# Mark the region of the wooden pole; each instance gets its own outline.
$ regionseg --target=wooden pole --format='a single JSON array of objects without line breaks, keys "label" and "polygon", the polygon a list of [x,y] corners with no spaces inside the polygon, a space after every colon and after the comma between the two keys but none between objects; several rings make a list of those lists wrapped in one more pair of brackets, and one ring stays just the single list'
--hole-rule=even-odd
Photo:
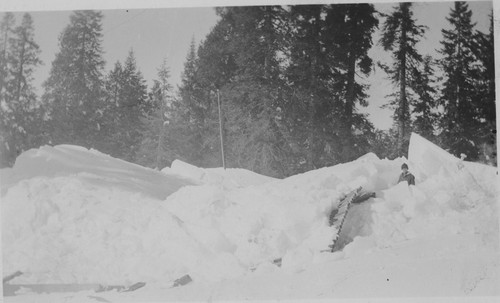
[{"label": "wooden pole", "polygon": [[220,98],[219,94],[219,90],[217,89],[218,108],[219,116],[219,127],[220,135],[221,149],[222,159],[222,163],[224,170],[226,169],[225,160],[224,148],[223,133],[222,119],[221,108]]}]

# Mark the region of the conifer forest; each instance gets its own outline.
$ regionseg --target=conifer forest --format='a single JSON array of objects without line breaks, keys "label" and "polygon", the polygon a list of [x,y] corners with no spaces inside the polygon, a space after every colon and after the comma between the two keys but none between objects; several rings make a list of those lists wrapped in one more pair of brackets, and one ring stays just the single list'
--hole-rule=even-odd
[{"label": "conifer forest", "polygon": [[[472,13],[467,2],[454,2],[446,19],[448,27],[442,30],[440,44],[434,46],[440,55],[438,59],[417,49],[417,43],[426,38],[427,27],[414,17],[412,2],[394,3],[391,13],[380,13],[372,3],[304,5],[216,7],[218,21],[200,43],[193,41],[186,53],[180,85],[172,86],[168,59],[158,63],[156,79],[148,86],[132,48],[123,62],[118,59],[111,70],[106,70],[103,46],[103,11],[72,11],[69,22],[58,37],[58,50],[52,62],[42,62],[51,67],[40,90],[33,89],[34,72],[42,63],[31,13],[15,14],[8,12],[0,14],[0,148],[2,168],[12,166],[21,152],[44,145],[73,144],[95,149],[121,159],[148,167],[161,169],[177,159],[202,167],[222,167],[221,151],[223,146],[225,166],[248,169],[261,174],[281,178],[314,169],[351,161],[369,152],[391,159],[406,155],[410,133],[415,132],[460,158],[466,156],[466,160],[496,165],[496,126],[493,13],[488,16],[490,23],[489,31],[479,31],[471,18]],[[392,112],[392,127],[388,130],[378,130],[360,109],[367,106],[369,83],[363,80],[376,69],[384,73],[394,86],[384,105]],[[378,47],[391,56],[391,62],[383,63],[369,55],[371,47]],[[382,33],[379,39],[374,38],[375,29]]]}]

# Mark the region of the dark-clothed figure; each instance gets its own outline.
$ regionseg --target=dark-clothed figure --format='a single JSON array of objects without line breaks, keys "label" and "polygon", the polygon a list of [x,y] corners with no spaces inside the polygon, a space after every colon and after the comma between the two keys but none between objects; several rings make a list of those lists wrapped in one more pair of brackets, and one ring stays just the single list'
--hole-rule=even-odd
[{"label": "dark-clothed figure", "polygon": [[408,166],[405,162],[401,167],[402,171],[399,178],[398,183],[403,181],[407,181],[408,183],[408,185],[415,185],[415,178],[408,170]]}]

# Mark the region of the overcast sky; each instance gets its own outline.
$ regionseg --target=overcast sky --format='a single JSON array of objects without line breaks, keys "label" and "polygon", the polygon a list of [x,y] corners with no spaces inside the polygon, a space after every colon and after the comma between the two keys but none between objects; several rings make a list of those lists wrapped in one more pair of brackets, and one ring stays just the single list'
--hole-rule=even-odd
[{"label": "overcast sky", "polygon": [[[35,75],[35,82],[40,96],[43,92],[40,84],[47,79],[53,59],[59,50],[58,38],[63,29],[68,25],[72,9],[103,9],[103,45],[107,73],[117,60],[123,62],[130,49],[134,50],[138,66],[150,86],[163,59],[166,58],[170,67],[172,84],[176,85],[180,83],[180,77],[192,37],[198,43],[207,35],[218,19],[213,8],[206,5],[233,5],[237,3],[254,4],[326,3],[328,1],[229,1],[225,0],[207,1],[169,1],[170,8],[158,8],[158,1],[145,0],[113,1],[79,1],[47,0],[40,2],[33,0],[23,1],[3,0],[0,11],[28,11],[33,15],[35,30],[35,38],[42,51],[41,55],[44,65],[38,68]],[[414,15],[418,23],[429,27],[424,39],[418,46],[422,55],[438,56],[435,49],[440,48],[441,30],[450,26],[445,18],[449,15],[452,2],[428,2],[416,1],[414,7]],[[372,85],[369,91],[369,106],[360,111],[368,113],[371,121],[378,129],[388,129],[392,124],[391,111],[379,107],[387,102],[386,95],[392,91],[392,84],[387,80],[384,72],[378,69],[366,80]],[[473,12],[473,21],[477,23],[477,30],[488,31],[489,22],[488,16],[492,9],[492,1],[472,1],[469,5]],[[377,30],[374,36],[375,45],[370,52],[373,59],[388,62],[390,55],[382,51],[381,47],[377,45],[380,34]],[[379,11],[389,13],[395,3],[377,3],[374,7]],[[16,21],[21,22],[22,12],[16,15]],[[344,2],[356,2],[351,0],[344,0]]]}]

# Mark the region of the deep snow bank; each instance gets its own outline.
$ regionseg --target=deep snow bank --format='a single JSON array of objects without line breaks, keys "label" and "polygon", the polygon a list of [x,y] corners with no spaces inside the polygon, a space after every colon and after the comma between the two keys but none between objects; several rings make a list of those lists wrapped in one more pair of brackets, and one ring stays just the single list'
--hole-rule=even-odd
[{"label": "deep snow bank", "polygon": [[225,170],[222,168],[208,168],[206,169],[197,167],[179,160],[174,160],[171,165],[171,167],[167,167],[162,170],[162,172],[168,175],[182,176],[198,184],[201,183],[205,184],[220,185],[227,189],[238,188],[254,185],[259,185],[276,180],[275,178],[264,176],[245,169],[229,168]]},{"label": "deep snow bank", "polygon": [[222,189],[266,182],[273,179],[244,170],[233,170],[226,172],[216,169],[207,169],[204,180],[193,178],[189,173],[188,164],[177,161],[170,171],[162,173],[110,157],[97,151],[69,145],[62,145],[54,147],[46,146],[23,153],[17,160],[13,169],[2,170],[2,239],[4,250],[4,273],[20,270],[26,273],[16,281],[28,283],[130,283],[139,280],[172,280],[187,273],[197,278],[212,280],[241,274],[243,268],[233,256],[224,254],[219,244],[224,242],[223,237],[216,238],[218,230],[199,230],[196,222],[186,224],[167,209],[165,198],[183,186],[200,184],[204,186],[193,186],[192,191],[206,203],[223,196]]},{"label": "deep snow bank", "polygon": [[54,147],[44,146],[38,149],[32,149],[21,154],[17,159],[13,168],[3,170],[1,175],[2,191],[6,190],[9,186],[19,181],[36,177],[45,177],[50,178],[57,177],[78,176],[78,178],[90,183],[102,183],[109,187],[118,187],[124,190],[138,191],[156,198],[163,199],[181,187],[193,183],[181,176],[175,175],[166,175],[154,170],[150,169],[109,156],[93,149],[89,150],[83,147],[68,145],[59,145]]},{"label": "deep snow bank", "polygon": [[[496,169],[462,161],[442,152],[423,138],[413,135],[410,145],[409,167],[417,175],[417,185],[396,184],[401,165],[406,159],[386,160],[369,153],[355,161],[278,180],[262,176],[243,170],[202,169],[177,161],[160,178],[191,183],[162,198],[149,192],[161,192],[162,184],[134,186],[130,183],[149,184],[151,174],[134,165],[138,173],[133,175],[134,181],[116,177],[115,173],[131,166],[125,162],[114,162],[111,158],[96,152],[88,152],[76,147],[58,147],[44,150],[43,161],[21,156],[10,174],[17,177],[2,183],[2,223],[3,263],[6,274],[20,269],[27,274],[15,281],[46,283],[127,283],[139,281],[162,284],[188,273],[196,281],[217,281],[249,275],[271,274],[276,271],[299,274],[323,264],[332,267],[340,260],[362,257],[389,249],[391,254],[407,242],[421,249],[426,258],[444,257],[451,252],[451,247],[460,247],[460,254],[449,260],[449,268],[478,256],[480,261],[468,265],[473,271],[484,273],[482,280],[498,281],[497,267],[492,260],[498,256],[498,211],[496,203],[495,176]],[[328,215],[342,196],[359,186],[377,193],[377,198],[352,207],[345,222],[341,237],[345,249],[338,253],[324,253],[336,231],[328,226]],[[65,165],[53,165],[51,174],[40,174],[47,158]],[[70,153],[58,153],[61,148],[67,151],[76,149],[81,157],[76,161],[65,161]],[[97,168],[103,177],[97,183],[86,177],[88,173],[95,173]],[[32,174],[23,173],[23,159],[28,159]],[[431,263],[424,258],[419,266],[428,270]],[[277,258],[282,258],[281,270],[271,262]],[[431,243],[452,243],[446,247],[427,245]]]},{"label": "deep snow bank", "polygon": [[[357,236],[366,236],[355,239],[366,247],[383,247],[392,246],[411,239],[430,237],[434,238],[440,235],[472,235],[481,240],[482,244],[492,248],[498,250],[498,233],[497,174],[497,169],[486,165],[464,161],[455,157],[418,135],[412,134],[410,142],[408,163],[412,172],[416,177],[416,186],[408,187],[404,182],[387,188],[379,192],[376,198],[366,204],[353,206],[350,213],[343,236],[350,241]],[[352,218],[365,218],[364,224],[360,224]],[[351,245],[351,249],[356,245]]]}]

